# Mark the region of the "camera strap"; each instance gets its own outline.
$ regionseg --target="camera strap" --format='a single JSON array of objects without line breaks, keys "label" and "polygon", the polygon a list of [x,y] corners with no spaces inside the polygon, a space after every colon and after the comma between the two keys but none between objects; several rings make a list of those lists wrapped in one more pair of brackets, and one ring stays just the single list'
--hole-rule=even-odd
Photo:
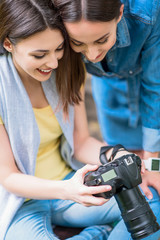
[{"label": "camera strap", "polygon": [[[106,164],[108,162],[112,161],[116,155],[117,153],[117,152],[126,150],[127,151],[123,145],[119,144],[118,144],[114,146],[107,146],[101,147],[100,152],[100,161],[102,164]],[[112,147],[113,149],[111,155],[109,159],[108,160],[106,156],[106,152],[108,152]]]}]

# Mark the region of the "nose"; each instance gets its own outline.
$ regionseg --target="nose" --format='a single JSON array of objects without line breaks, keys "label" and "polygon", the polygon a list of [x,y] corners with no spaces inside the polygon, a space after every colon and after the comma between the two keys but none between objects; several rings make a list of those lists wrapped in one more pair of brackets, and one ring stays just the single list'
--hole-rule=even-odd
[{"label": "nose", "polygon": [[58,66],[58,62],[59,58],[58,57],[55,53],[53,54],[49,57],[47,64],[46,62],[47,67],[54,69],[56,69]]},{"label": "nose", "polygon": [[97,46],[88,46],[88,47],[85,52],[86,57],[91,61],[94,61],[99,54],[99,50]]}]

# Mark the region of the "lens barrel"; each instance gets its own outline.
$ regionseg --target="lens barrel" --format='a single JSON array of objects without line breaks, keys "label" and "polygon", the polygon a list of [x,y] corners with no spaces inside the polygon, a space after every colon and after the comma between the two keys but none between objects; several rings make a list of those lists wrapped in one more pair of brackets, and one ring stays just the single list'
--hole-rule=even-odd
[{"label": "lens barrel", "polygon": [[118,193],[114,196],[118,204],[121,211],[122,217],[124,221],[129,232],[130,232],[133,239],[136,240],[144,238],[152,234],[160,229],[160,228],[157,222],[156,223],[156,218],[153,213],[148,203],[145,198],[142,194],[138,186],[137,187],[130,189],[123,189]]}]

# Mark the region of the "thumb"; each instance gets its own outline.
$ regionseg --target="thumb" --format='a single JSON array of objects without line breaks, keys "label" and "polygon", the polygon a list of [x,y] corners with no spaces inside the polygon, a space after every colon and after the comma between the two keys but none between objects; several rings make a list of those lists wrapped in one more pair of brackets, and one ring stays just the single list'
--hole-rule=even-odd
[{"label": "thumb", "polygon": [[150,201],[153,197],[153,194],[152,193],[148,187],[148,186],[142,183],[141,185],[140,185],[143,191],[143,192]]},{"label": "thumb", "polygon": [[95,171],[98,167],[98,165],[94,165],[86,164],[86,165],[77,171],[78,172],[82,175],[83,178],[86,174],[87,173],[91,171]]}]

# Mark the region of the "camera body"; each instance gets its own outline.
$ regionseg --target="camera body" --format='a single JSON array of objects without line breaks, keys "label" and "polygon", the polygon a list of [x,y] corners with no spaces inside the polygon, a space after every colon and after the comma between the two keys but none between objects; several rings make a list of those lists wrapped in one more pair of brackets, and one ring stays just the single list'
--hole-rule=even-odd
[{"label": "camera body", "polygon": [[85,184],[89,186],[104,185],[108,185],[112,186],[112,190],[111,191],[99,194],[97,195],[103,197],[107,199],[111,198],[114,195],[119,192],[123,189],[130,189],[135,187],[140,184],[142,180],[140,172],[141,168],[141,159],[137,156],[134,154],[130,154],[123,156],[109,163],[104,164],[99,167],[98,170],[89,173],[85,178]]},{"label": "camera body", "polygon": [[[135,240],[144,238],[159,230],[160,228],[152,211],[148,203],[145,198],[142,194],[138,186],[142,182],[141,173],[141,159],[137,155],[133,154],[128,154],[109,162],[102,165],[95,171],[89,172],[85,177],[84,181],[85,185],[89,186],[108,185],[112,186],[112,190],[102,193],[94,195],[98,197],[103,197],[108,199],[114,196],[116,200],[121,211],[121,214],[124,221],[128,230],[131,234],[132,238]],[[105,163],[104,158],[105,158],[104,153],[100,155],[101,162]]]}]

